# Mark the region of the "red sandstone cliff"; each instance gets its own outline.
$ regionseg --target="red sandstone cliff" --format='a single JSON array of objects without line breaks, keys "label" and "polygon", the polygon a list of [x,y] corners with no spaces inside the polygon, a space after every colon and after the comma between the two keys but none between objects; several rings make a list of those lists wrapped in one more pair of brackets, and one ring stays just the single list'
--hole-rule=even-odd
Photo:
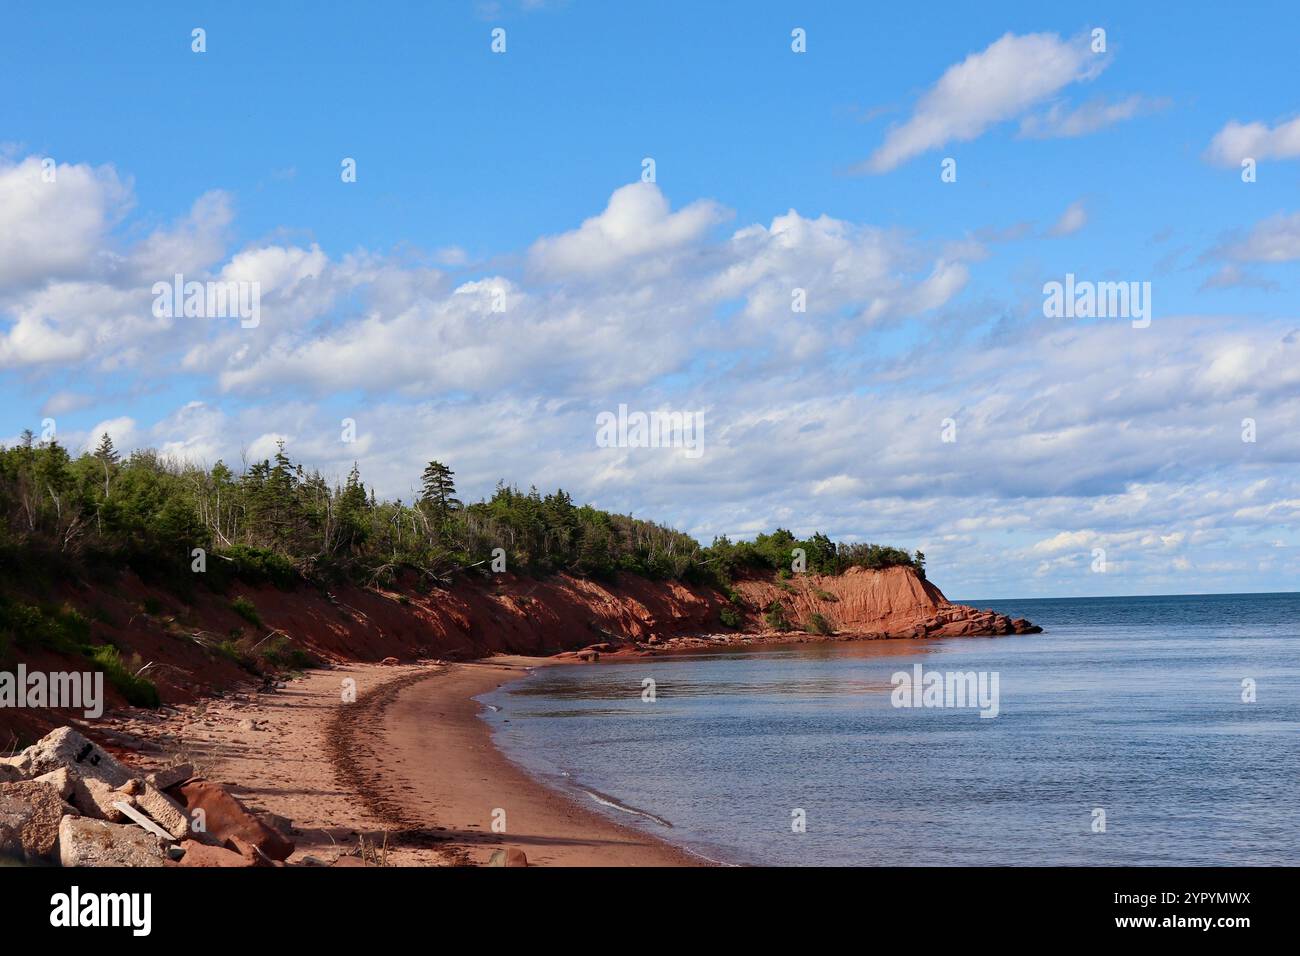
[{"label": "red sandstone cliff", "polygon": [[908,637],[991,636],[1018,633],[1031,633],[1041,630],[1023,619],[1013,620],[1004,615],[950,603],[938,588],[908,567],[895,567],[877,571],[854,567],[839,576],[799,575],[779,584],[769,579],[745,581],[735,586],[749,604],[762,609],[777,599],[793,611],[792,618],[802,625],[807,623],[815,612],[821,614],[836,630],[862,637]]},{"label": "red sandstone cliff", "polygon": [[[876,571],[856,569],[837,577],[802,575],[781,583],[770,577],[737,582],[740,606],[713,589],[623,575],[613,585],[559,575],[539,580],[508,575],[460,580],[453,588],[420,593],[411,588],[385,590],[342,585],[320,590],[306,585],[293,590],[237,585],[225,596],[198,587],[186,598],[149,585],[129,573],[111,585],[69,584],[60,588],[56,600],[78,609],[90,622],[92,642],[114,644],[129,665],[155,683],[165,704],[187,701],[247,681],[248,673],[217,645],[238,640],[244,650],[264,638],[324,660],[469,659],[501,652],[544,655],[601,645],[601,649],[644,654],[668,649],[789,639],[766,629],[762,612],[776,600],[796,628],[806,628],[815,613],[824,616],[841,638],[928,637],[1012,634],[1038,630],[1025,621],[949,603],[939,590],[908,567]],[[31,738],[65,721],[55,714],[0,708],[0,741]],[[17,653],[30,670],[85,670],[87,661],[40,650]],[[699,639],[724,632],[719,615],[725,606],[739,613],[745,625],[727,638]],[[231,609],[236,595],[251,602],[261,623],[254,625]],[[111,688],[106,688],[109,708],[125,703]]]}]

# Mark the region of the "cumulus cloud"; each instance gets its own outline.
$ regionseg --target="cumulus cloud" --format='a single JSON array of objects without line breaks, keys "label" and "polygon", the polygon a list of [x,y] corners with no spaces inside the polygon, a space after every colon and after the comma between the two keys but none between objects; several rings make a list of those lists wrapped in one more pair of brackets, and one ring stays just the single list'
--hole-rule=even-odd
[{"label": "cumulus cloud", "polygon": [[57,164],[47,168],[45,158],[32,156],[14,164],[0,154],[0,300],[27,285],[54,277],[73,275],[98,266],[107,235],[130,207],[130,186],[109,166]]},{"label": "cumulus cloud", "polygon": [[[334,295],[365,280],[368,307],[328,330],[308,329],[291,317],[273,318],[253,337],[232,328],[218,341],[197,346],[186,356],[186,367],[212,369],[226,390],[254,392],[292,382],[312,390],[380,387],[415,391],[522,392],[541,389],[556,395],[585,395],[620,384],[631,388],[685,369],[707,350],[753,349],[809,360],[855,340],[871,326],[941,309],[962,291],[970,275],[961,251],[931,249],[895,231],[843,222],[824,215],[812,220],[795,211],[715,237],[712,228],[731,214],[714,202],[700,200],[674,212],[655,184],[638,183],[615,191],[604,211],[571,231],[532,244],[523,276],[488,275],[450,286],[439,275],[421,283],[393,264],[375,263],[365,270],[312,257],[309,273]],[[287,295],[283,308],[295,314],[315,311],[316,285],[307,284]],[[373,375],[377,364],[385,368],[381,383]],[[247,274],[275,272],[261,267]]]},{"label": "cumulus cloud", "polygon": [[1257,160],[1276,159],[1291,159],[1300,157],[1300,116],[1272,127],[1262,122],[1241,123],[1237,121],[1230,121],[1214,135],[1205,153],[1205,159],[1212,164],[1227,167],[1238,167],[1247,157]]},{"label": "cumulus cloud", "polygon": [[952,142],[972,141],[992,126],[1015,118],[1072,84],[1092,79],[1106,66],[1105,54],[1094,54],[1083,37],[1066,40],[1055,34],[1042,33],[1021,35],[1007,33],[983,50],[948,68],[936,83],[922,95],[911,117],[889,130],[883,143],[859,170],[884,174],[918,155]]},{"label": "cumulus cloud", "polygon": [[578,229],[560,235],[539,239],[529,251],[529,266],[541,277],[551,279],[601,273],[612,266],[638,259],[654,259],[671,253],[700,239],[710,229],[725,220],[727,213],[711,201],[698,201],[676,212],[671,212],[667,199],[654,183],[639,182],[616,189],[603,213],[586,220]]}]

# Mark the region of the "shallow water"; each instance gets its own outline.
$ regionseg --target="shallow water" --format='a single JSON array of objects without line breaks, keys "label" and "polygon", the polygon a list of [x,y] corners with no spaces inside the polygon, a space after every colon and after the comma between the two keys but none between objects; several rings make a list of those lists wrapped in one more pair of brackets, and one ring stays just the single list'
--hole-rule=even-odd
[{"label": "shallow water", "polygon": [[[823,644],[546,669],[482,698],[502,709],[485,714],[503,751],[535,775],[572,791],[601,812],[720,861],[793,865],[1298,864],[1300,853],[1300,594],[968,602],[1034,620],[1046,633],[1019,637]],[[998,674],[998,715],[990,720],[971,707],[893,707],[891,676],[919,664],[927,671]],[[1243,703],[1243,679],[1256,681],[1256,702]],[[804,810],[807,829],[794,833],[791,813]],[[643,701],[643,680],[655,681],[655,701]],[[1105,811],[1105,832],[1095,831],[1098,808]]]}]

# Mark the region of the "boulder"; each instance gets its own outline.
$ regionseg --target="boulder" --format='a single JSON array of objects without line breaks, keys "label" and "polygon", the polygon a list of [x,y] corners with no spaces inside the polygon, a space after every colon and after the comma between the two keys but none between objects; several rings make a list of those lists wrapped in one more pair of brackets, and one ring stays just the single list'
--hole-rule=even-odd
[{"label": "boulder", "polygon": [[45,783],[57,789],[61,798],[66,801],[72,796],[76,779],[76,775],[66,768],[61,768],[34,778],[34,782]]},{"label": "boulder", "polygon": [[65,767],[83,777],[91,777],[105,781],[114,787],[120,787],[134,776],[133,771],[72,727],[64,726],[53,731],[9,761],[27,780]]},{"label": "boulder", "polygon": [[134,796],[134,805],[151,818],[176,839],[184,839],[190,835],[190,821],[183,807],[169,796],[150,784],[145,783],[141,792]]},{"label": "boulder", "polygon": [[145,777],[145,781],[160,790],[164,790],[191,779],[194,775],[194,767],[190,764],[179,764],[150,774]]},{"label": "boulder", "polygon": [[242,803],[223,788],[207,780],[196,778],[174,789],[183,800],[191,818],[202,809],[204,820],[204,832],[221,844],[236,837],[255,847],[272,860],[283,861],[293,852],[294,844],[260,820],[244,807]]},{"label": "boulder", "polygon": [[0,784],[0,855],[20,857],[30,862],[52,861],[57,858],[61,821],[65,815],[76,813],[64,801],[58,788],[52,784],[33,780]]},{"label": "boulder", "polygon": [[64,867],[95,866],[157,867],[171,865],[165,850],[156,838],[138,827],[118,824],[83,817],[67,816],[60,823],[58,831],[58,848],[60,861]]},{"label": "boulder", "polygon": [[71,804],[85,816],[117,823],[125,820],[124,814],[113,805],[116,801],[132,799],[124,791],[116,790],[104,781],[93,778],[74,777]]},{"label": "boulder", "polygon": [[243,868],[253,865],[239,853],[223,847],[210,846],[193,840],[185,840],[179,846],[184,852],[179,864],[184,867],[219,868]]},{"label": "boulder", "polygon": [[6,759],[0,759],[0,784],[21,781],[23,776],[16,766],[12,765]]}]

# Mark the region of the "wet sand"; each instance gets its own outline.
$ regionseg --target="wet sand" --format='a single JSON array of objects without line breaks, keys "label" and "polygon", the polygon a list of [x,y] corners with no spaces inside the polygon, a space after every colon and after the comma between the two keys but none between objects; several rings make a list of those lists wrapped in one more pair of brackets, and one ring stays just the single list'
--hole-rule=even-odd
[{"label": "wet sand", "polygon": [[[383,771],[370,776],[363,788],[379,788],[375,796],[399,810],[405,824],[433,823],[448,828],[447,839],[465,850],[469,862],[484,863],[497,848],[517,847],[526,853],[530,864],[558,866],[665,866],[700,865],[706,862],[640,831],[613,822],[532,778],[502,755],[492,742],[490,727],[478,716],[481,705],[472,699],[524,675],[528,667],[546,666],[546,659],[496,658],[486,662],[448,665],[430,677],[403,685],[382,710],[377,729],[383,741]],[[504,811],[505,832],[493,832],[494,811]]]}]

